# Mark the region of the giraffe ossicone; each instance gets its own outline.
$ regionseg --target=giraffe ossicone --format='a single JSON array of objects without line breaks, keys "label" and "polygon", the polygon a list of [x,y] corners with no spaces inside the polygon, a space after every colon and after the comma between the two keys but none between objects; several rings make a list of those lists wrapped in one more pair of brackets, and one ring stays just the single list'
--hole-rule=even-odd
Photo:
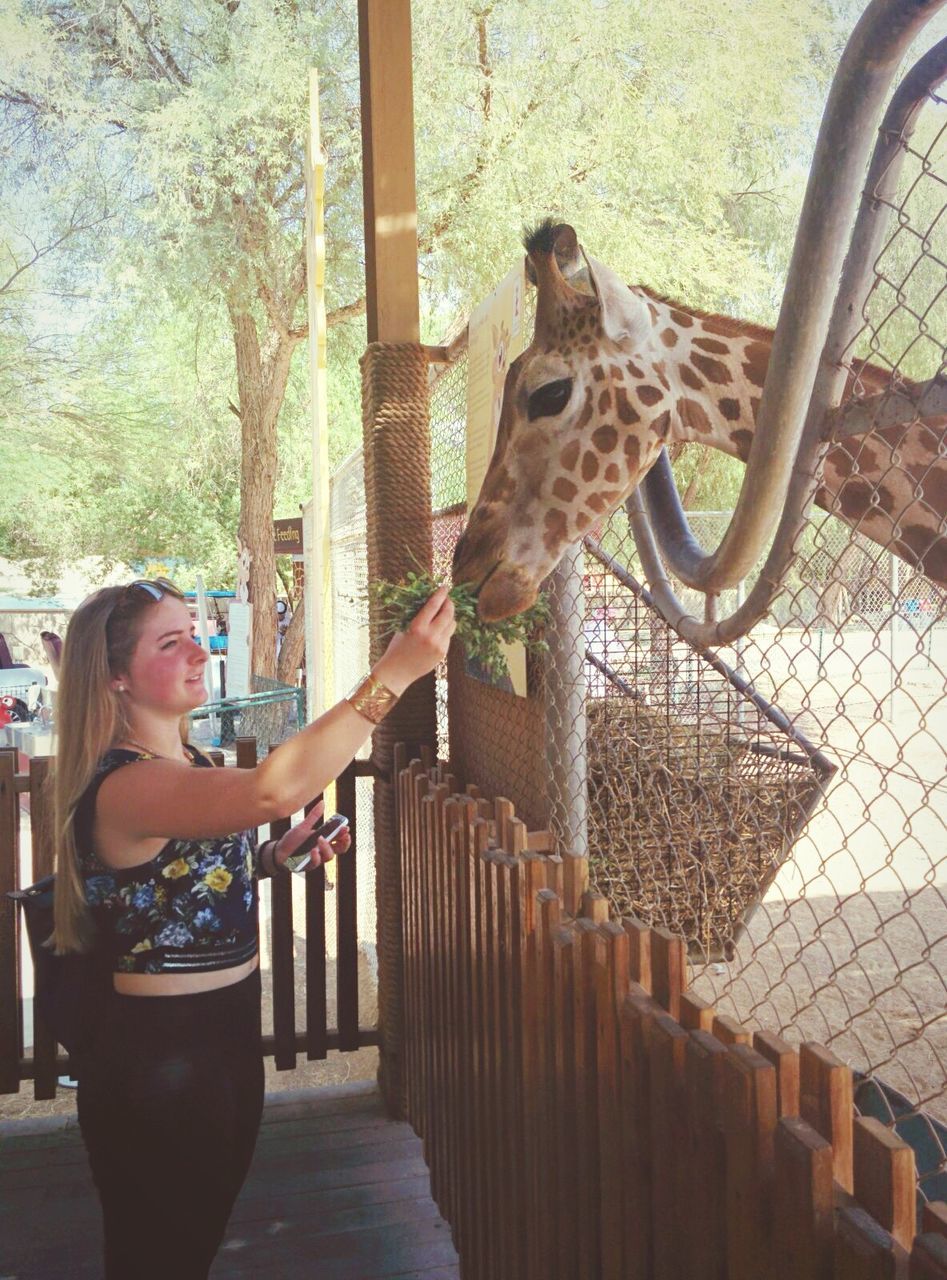
[{"label": "giraffe ossicone", "polygon": [[[503,619],[533,604],[541,583],[567,550],[628,497],[669,441],[697,441],[747,461],[772,344],[772,331],[751,323],[697,311],[623,282],[613,270],[585,254],[572,227],[547,220],[526,236],[527,273],[538,289],[534,339],[507,370],[495,450],[454,559],[453,581],[476,586],[480,616],[487,621]],[[947,468],[943,421],[916,420],[837,444],[828,450],[816,501],[879,544],[889,548],[939,583],[947,583]],[[889,374],[867,364],[858,371],[862,387],[883,391]]]}]

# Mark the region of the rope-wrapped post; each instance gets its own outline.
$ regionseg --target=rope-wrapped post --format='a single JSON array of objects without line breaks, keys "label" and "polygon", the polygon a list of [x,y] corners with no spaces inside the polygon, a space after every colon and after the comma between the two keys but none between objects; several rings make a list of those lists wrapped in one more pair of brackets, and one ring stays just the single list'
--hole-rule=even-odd
[{"label": "rope-wrapped post", "polygon": [[[368,582],[401,580],[409,570],[430,569],[432,562],[432,531],[428,405],[428,362],[423,348],[413,343],[372,343],[361,359],[367,535]],[[435,683],[433,674],[414,684],[373,734],[372,760],[377,770],[374,795],[380,1048],[379,1085],[389,1113],[402,1117],[405,1107],[405,1083],[403,1073],[403,904],[395,808],[396,781],[392,776],[394,744],[404,741],[412,752],[423,744],[436,745]],[[370,600],[370,659],[374,664],[386,646],[378,604]]]}]

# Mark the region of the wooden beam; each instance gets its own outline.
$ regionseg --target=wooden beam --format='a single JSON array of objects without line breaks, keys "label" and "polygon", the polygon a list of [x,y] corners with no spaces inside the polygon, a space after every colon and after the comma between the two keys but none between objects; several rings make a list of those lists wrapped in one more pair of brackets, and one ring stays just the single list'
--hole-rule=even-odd
[{"label": "wooden beam", "polygon": [[364,205],[367,337],[369,342],[419,342],[418,258],[413,109],[411,21],[411,0],[358,0]]}]

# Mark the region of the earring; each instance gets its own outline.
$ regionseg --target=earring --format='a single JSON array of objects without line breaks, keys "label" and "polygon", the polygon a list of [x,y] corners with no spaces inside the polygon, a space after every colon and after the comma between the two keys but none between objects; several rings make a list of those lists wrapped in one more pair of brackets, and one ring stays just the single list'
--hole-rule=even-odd
[{"label": "earring", "polygon": [[117,686],[116,687],[116,691],[119,692],[125,692],[125,686],[123,685],[119,685]]}]

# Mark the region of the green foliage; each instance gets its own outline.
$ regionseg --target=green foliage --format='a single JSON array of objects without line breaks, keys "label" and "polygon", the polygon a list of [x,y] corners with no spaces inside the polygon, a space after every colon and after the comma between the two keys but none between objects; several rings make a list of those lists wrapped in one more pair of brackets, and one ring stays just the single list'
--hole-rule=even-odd
[{"label": "green foliage", "polygon": [[[500,622],[484,624],[478,616],[476,594],[467,583],[451,587],[449,595],[455,606],[456,634],[463,645],[469,658],[476,661],[490,676],[501,677],[509,673],[500,645],[522,642],[529,652],[538,653],[547,649],[541,633],[550,616],[547,601],[542,594],[530,609]],[[403,582],[395,584],[382,581],[371,585],[371,592],[382,607],[387,635],[406,628],[441,583],[429,575],[409,572]]]},{"label": "green foliage", "polygon": [[[0,454],[8,496],[0,515],[0,554],[28,561],[49,577],[62,557],[94,552],[130,561],[155,556],[186,560],[217,585],[229,581],[239,507],[239,401],[230,306],[250,308],[266,351],[272,328],[265,297],[289,297],[303,235],[302,159],[308,122],[308,70],[318,67],[326,178],[328,312],[356,301],[364,290],[356,10],[348,0],[313,0],[307,5],[179,0],[105,7],[95,0],[0,0]],[[700,0],[493,0],[413,0],[422,337],[438,342],[519,257],[521,227],[549,214],[573,223],[587,251],[638,281],[697,305],[774,321],[822,103],[843,43],[857,14],[852,0],[735,0],[725,7]],[[294,355],[280,412],[276,515],[293,515],[310,494],[308,361],[303,343]],[[334,467],[361,442],[358,358],[365,325],[357,318],[329,329],[329,460]],[[729,459],[716,460],[700,474],[695,505],[729,506],[742,469]],[[696,450],[687,450],[677,467],[686,486],[696,466]],[[306,322],[302,294],[287,322]]]}]

